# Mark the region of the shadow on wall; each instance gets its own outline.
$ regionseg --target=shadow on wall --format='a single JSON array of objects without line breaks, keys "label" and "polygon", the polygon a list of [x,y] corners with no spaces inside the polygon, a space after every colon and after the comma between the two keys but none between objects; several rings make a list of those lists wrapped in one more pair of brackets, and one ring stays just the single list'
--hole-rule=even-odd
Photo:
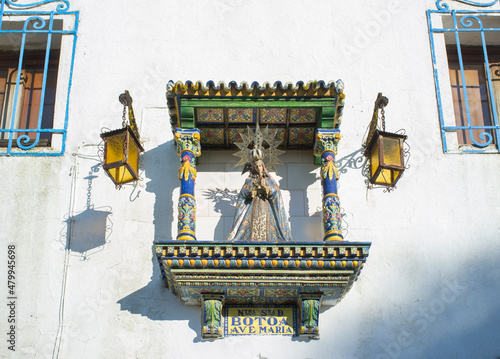
[{"label": "shadow on wall", "polygon": [[[179,161],[173,139],[155,148],[144,153],[145,175],[149,180],[146,185],[146,191],[150,192],[155,194],[154,213],[154,241],[172,240],[173,206],[172,192],[179,186],[178,175]],[[198,341],[201,337],[200,318],[200,308],[183,305],[179,300],[164,284],[160,276],[160,270],[153,247],[151,263],[153,268],[151,281],[144,287],[128,295],[117,302],[121,310],[146,317],[155,321],[187,321],[190,328],[196,333],[194,341]]]},{"label": "shadow on wall", "polygon": [[[234,218],[235,208],[236,204],[239,193],[237,190],[221,189],[218,188],[214,190],[212,189],[203,190],[202,194],[205,198],[213,203],[213,210],[221,215],[214,230],[214,240],[226,240],[229,233],[224,233],[224,218]],[[222,233],[222,238],[218,239],[216,237],[216,233]]]},{"label": "shadow on wall", "polygon": [[360,170],[363,175],[363,170],[365,166],[367,159],[363,154],[364,152],[364,148],[361,148],[339,159],[336,159],[336,165],[338,169],[340,174],[344,174],[348,172],[348,170],[353,169]]},{"label": "shadow on wall", "polygon": [[218,188],[214,190],[210,189],[204,191],[203,195],[214,203],[214,211],[221,214],[223,216],[230,216],[234,214],[235,207],[239,192],[237,190],[221,189]]},{"label": "shadow on wall", "polygon": [[145,176],[150,180],[146,185],[146,191],[151,192],[155,194],[154,213],[154,241],[172,240],[172,234],[173,212],[174,204],[172,198],[172,193],[179,185],[177,174],[179,166],[179,158],[176,154],[174,142],[175,141],[171,140],[143,154],[145,170]]},{"label": "shadow on wall", "polygon": [[[70,197],[70,211],[64,218],[65,225],[61,232],[61,243],[65,245],[65,250],[69,250],[71,255],[79,256],[82,260],[86,260],[92,255],[104,249],[104,245],[108,243],[108,239],[112,232],[112,228],[113,224],[109,217],[113,214],[110,206],[95,208],[92,199],[92,190],[93,180],[99,178],[96,174],[100,172],[102,176],[105,176],[104,171],[100,171],[102,168],[100,163],[90,166],[87,177],[81,178],[87,182],[87,188],[85,209],[76,213],[72,211],[75,205],[76,197],[80,197],[72,191]],[[76,165],[72,167],[72,187],[81,194],[79,190],[84,187],[79,185],[81,180],[77,177],[79,171]],[[87,156],[81,156],[77,161],[91,160],[95,161],[98,159]]]},{"label": "shadow on wall", "polygon": [[151,280],[147,285],[121,299],[117,302],[120,306],[120,310],[140,315],[155,321],[187,321],[189,326],[196,334],[193,341],[197,342],[201,341],[201,332],[200,319],[201,312],[199,306],[189,306],[182,304],[178,298],[165,286],[160,276],[160,270],[153,247],[152,252],[152,258],[153,272]]},{"label": "shadow on wall", "polygon": [[84,260],[103,249],[112,231],[112,222],[108,217],[112,214],[111,207],[105,207],[97,209],[91,207],[78,214],[66,220],[68,228],[71,233],[71,238],[67,242],[66,246],[70,249],[72,253],[76,252],[81,254]]},{"label": "shadow on wall", "polygon": [[[370,307],[373,317],[364,323],[363,328],[359,335],[365,338],[356,356],[380,359],[415,358],[499,358],[500,349],[500,303],[497,298],[500,291],[498,260],[495,253],[486,253],[479,262],[475,257],[458,264],[454,273],[440,271],[438,277],[434,267],[423,267],[414,275],[428,278],[426,286],[413,287],[411,291],[413,295],[412,301],[402,302],[393,300],[376,302],[377,308]],[[385,282],[384,286],[393,287],[399,284]],[[367,280],[362,275],[361,280]]]}]

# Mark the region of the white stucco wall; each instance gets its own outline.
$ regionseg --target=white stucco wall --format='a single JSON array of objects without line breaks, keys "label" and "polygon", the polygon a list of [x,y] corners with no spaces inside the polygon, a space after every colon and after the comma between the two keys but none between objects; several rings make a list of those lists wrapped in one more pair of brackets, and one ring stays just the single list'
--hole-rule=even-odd
[{"label": "white stucco wall", "polygon": [[[72,0],[71,9],[81,11],[65,156],[50,158],[0,157],[2,200],[0,207],[0,278],[2,303],[6,296],[7,244],[16,245],[17,334],[15,354],[9,350],[3,333],[0,356],[10,358],[218,358],[494,358],[500,356],[500,293],[498,255],[500,251],[500,198],[494,182],[500,177],[500,155],[444,155],[441,142],[425,9],[435,9],[435,1],[266,1],[262,0],[166,1],[152,0],[147,3],[113,0],[94,2]],[[232,337],[212,342],[200,341],[200,308],[184,306],[162,284],[151,246],[154,239],[170,239],[175,235],[178,163],[165,102],[165,87],[168,80],[264,81],[335,80],[341,78],[345,84],[346,102],[342,124],[338,160],[358,152],[378,91],[390,98],[386,113],[388,130],[406,129],[411,147],[410,168],[390,195],[380,190],[367,191],[360,169],[346,167],[340,178],[339,193],[345,216],[347,241],[372,241],[371,253],[358,281],[338,307],[323,308],[320,318],[321,340],[305,341],[282,337]],[[102,127],[120,128],[122,109],[117,96],[127,88],[131,93],[145,148],[142,185],[117,191],[99,166],[96,147]],[[311,241],[321,232],[320,183],[310,153],[292,150],[284,156],[277,176],[283,191],[295,240]],[[243,181],[231,152],[206,151],[200,158],[197,186],[199,240],[221,240],[227,235],[232,216],[230,204],[210,201],[203,195],[214,189],[238,190]],[[7,307],[0,306],[0,329],[7,330]],[[67,220],[76,215],[71,237]],[[86,208],[89,188],[93,209]],[[69,237],[71,251],[65,250]]]}]

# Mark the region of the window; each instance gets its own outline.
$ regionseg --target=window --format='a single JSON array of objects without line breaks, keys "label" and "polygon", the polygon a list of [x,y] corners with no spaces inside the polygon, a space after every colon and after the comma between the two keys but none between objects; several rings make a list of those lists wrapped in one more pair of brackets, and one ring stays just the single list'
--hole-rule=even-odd
[{"label": "window", "polygon": [[[45,79],[45,90],[43,94],[44,64],[42,60],[45,55],[38,52],[25,52],[23,59],[23,65],[20,75],[18,69],[19,54],[10,52],[0,52],[0,129],[7,130],[11,128],[16,130],[31,129],[31,131],[12,133],[12,139],[16,140],[21,136],[27,136],[25,140],[19,141],[28,147],[37,141],[37,134],[33,129],[39,128],[44,130],[53,128],[53,122],[55,98],[57,78],[58,52],[50,58]],[[48,132],[40,132],[37,146],[50,146],[52,134]],[[0,146],[7,147],[9,142],[9,132],[0,132]],[[17,141],[12,141],[12,146],[17,146]],[[16,97],[16,83],[19,84]],[[42,94],[43,96],[43,107],[42,104]],[[38,127],[39,119],[41,121]]]},{"label": "window", "polygon": [[499,123],[500,111],[500,11],[475,12],[471,11],[429,11],[428,16],[433,63],[444,152],[471,152],[494,153],[500,152],[500,128]]},{"label": "window", "polygon": [[52,0],[41,3],[25,4],[8,1],[2,2],[0,9],[0,155],[60,155],[64,153],[68,118],[68,105],[78,19],[78,12],[68,12],[69,4],[58,4]]},{"label": "window", "polygon": [[[450,80],[452,92],[453,104],[456,126],[461,128],[468,127],[469,121],[472,128],[482,128],[469,130],[463,129],[457,131],[458,141],[459,146],[475,146],[474,139],[489,138],[496,145],[498,140],[492,127],[494,123],[494,116],[493,111],[495,111],[498,119],[498,105],[500,105],[499,69],[500,61],[500,52],[498,48],[487,48],[489,67],[486,66],[481,47],[461,47],[462,70],[456,47],[447,47]],[[488,83],[488,71],[491,78],[491,92]]]}]

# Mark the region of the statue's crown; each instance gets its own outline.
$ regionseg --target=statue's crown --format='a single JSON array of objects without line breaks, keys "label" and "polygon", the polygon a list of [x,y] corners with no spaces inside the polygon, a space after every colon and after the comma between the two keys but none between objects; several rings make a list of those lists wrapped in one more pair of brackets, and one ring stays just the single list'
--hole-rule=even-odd
[{"label": "statue's crown", "polygon": [[254,145],[254,149],[251,150],[251,158],[254,162],[263,158],[262,154],[262,150],[255,147]]}]

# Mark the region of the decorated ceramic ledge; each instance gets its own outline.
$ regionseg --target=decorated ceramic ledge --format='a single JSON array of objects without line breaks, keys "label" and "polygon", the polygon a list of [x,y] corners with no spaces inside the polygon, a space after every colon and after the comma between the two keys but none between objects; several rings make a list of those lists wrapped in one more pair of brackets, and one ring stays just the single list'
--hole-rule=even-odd
[{"label": "decorated ceramic ledge", "polygon": [[[359,275],[369,253],[370,243],[348,242],[324,242],[312,243],[226,242],[167,241],[154,243],[164,284],[186,305],[201,305],[205,308],[206,303],[210,303],[210,308],[222,309],[222,305],[263,306],[298,305],[300,318],[303,307],[314,308],[323,305],[333,306],[337,304],[348,292]],[[297,335],[317,336],[317,325],[308,329],[303,325],[298,325]],[[213,328],[208,325],[204,338],[213,338],[220,337],[221,328]]]}]

